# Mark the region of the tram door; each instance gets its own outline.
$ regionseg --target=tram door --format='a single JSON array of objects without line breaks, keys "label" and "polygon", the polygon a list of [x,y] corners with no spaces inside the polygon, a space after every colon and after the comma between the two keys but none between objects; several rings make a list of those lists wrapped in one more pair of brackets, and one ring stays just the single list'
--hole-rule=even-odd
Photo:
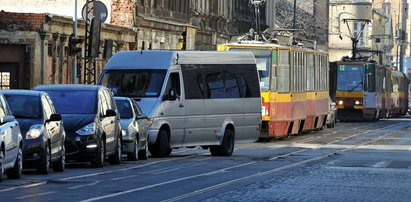
[{"label": "tram door", "polygon": [[18,87],[18,63],[0,63],[0,88],[1,90],[6,89],[17,89]]}]

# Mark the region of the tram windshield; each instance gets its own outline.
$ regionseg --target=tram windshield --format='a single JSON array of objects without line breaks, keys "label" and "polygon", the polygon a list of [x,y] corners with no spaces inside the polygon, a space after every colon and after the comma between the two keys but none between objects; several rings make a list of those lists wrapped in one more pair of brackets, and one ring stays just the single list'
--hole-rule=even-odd
[{"label": "tram windshield", "polygon": [[337,90],[346,91],[362,91],[363,89],[363,79],[364,69],[363,65],[340,65],[338,66],[337,81]]},{"label": "tram windshield", "polygon": [[255,49],[237,48],[233,48],[229,50],[232,51],[248,51],[253,53],[255,57],[257,65],[257,69],[259,73],[260,81],[260,87],[261,91],[267,91],[269,90],[270,72],[270,63],[271,51],[268,49]]}]

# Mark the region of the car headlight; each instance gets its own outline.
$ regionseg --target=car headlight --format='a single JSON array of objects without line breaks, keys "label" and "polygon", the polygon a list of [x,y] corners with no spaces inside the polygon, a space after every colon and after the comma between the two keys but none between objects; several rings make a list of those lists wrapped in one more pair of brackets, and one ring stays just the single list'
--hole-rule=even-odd
[{"label": "car headlight", "polygon": [[343,100],[342,100],[338,101],[339,106],[340,105],[343,105],[344,101],[343,103]]},{"label": "car headlight", "polygon": [[355,105],[360,105],[360,101],[356,100],[355,103]]},{"label": "car headlight", "polygon": [[128,130],[127,129],[123,129],[122,132],[122,136],[128,136]]},{"label": "car headlight", "polygon": [[41,124],[35,124],[37,125],[32,125],[29,130],[26,134],[26,139],[35,139],[39,137],[40,137],[40,136],[43,132],[43,125]]},{"label": "car headlight", "polygon": [[91,123],[76,131],[77,134],[82,135],[92,135],[94,134],[96,130],[96,126],[94,122]]}]

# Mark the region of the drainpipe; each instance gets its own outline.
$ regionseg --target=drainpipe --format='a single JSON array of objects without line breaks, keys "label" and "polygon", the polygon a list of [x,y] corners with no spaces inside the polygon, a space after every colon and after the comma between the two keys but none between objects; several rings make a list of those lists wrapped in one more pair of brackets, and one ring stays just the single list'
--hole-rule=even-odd
[{"label": "drainpipe", "polygon": [[40,53],[41,54],[40,59],[40,84],[44,84],[44,65],[45,49],[45,39],[46,35],[47,35],[45,31],[40,31],[39,33],[41,41],[40,46],[41,46]]},{"label": "drainpipe", "polygon": [[64,51],[64,42],[66,41],[67,37],[66,35],[62,35],[61,37],[60,35],[59,50],[59,72],[60,72],[59,76],[60,76],[59,80],[59,84],[63,84],[64,79],[62,78],[65,76],[64,73],[64,67],[63,69],[64,64],[64,60],[65,56]]}]

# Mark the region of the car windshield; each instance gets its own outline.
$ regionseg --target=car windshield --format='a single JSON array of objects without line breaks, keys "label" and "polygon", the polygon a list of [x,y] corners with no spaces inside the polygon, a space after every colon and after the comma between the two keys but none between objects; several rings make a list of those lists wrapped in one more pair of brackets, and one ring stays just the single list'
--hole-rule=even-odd
[{"label": "car windshield", "polygon": [[133,117],[132,109],[129,101],[125,100],[116,100],[116,102],[117,108],[120,114],[120,118],[124,119],[128,119]]},{"label": "car windshield", "polygon": [[361,91],[363,88],[363,73],[364,69],[362,65],[340,65],[339,64],[337,72],[338,70],[337,77],[338,75],[337,82],[337,90],[346,91]]},{"label": "car windshield", "polygon": [[36,96],[14,95],[5,95],[5,96],[13,114],[16,118],[33,119],[39,119],[43,117],[42,108],[40,102],[40,97]]},{"label": "car windshield", "polygon": [[95,114],[97,110],[97,101],[96,103],[97,91],[74,91],[70,90],[68,91],[45,91],[48,93],[57,109],[58,112],[62,114]]},{"label": "car windshield", "polygon": [[115,96],[136,97],[158,97],[160,94],[164,79],[165,78],[166,70],[113,70],[105,73],[102,80],[101,84],[111,89]]},{"label": "car windshield", "polygon": [[271,51],[267,49],[245,49],[233,48],[229,50],[232,51],[248,51],[253,53],[255,57],[257,65],[257,69],[259,73],[260,81],[260,85],[261,91],[268,91],[269,89],[270,84],[269,86],[270,77],[269,79],[270,73],[270,63]]}]

